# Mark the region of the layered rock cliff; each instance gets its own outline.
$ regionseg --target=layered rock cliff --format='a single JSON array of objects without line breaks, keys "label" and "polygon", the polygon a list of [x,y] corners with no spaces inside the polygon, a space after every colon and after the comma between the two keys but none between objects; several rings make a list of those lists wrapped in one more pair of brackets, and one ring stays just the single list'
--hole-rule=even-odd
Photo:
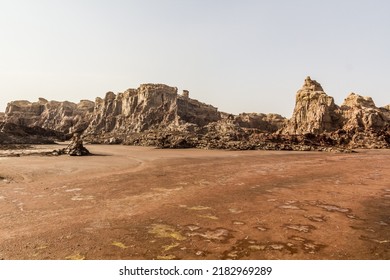
[{"label": "layered rock cliff", "polygon": [[147,145],[157,145],[162,137],[170,133],[181,133],[187,137],[194,134],[209,134],[214,136],[219,133],[224,136],[217,139],[226,139],[226,128],[233,132],[229,134],[239,135],[241,126],[246,129],[256,129],[264,131],[274,132],[282,127],[286,119],[276,114],[270,114],[244,113],[237,116],[221,112],[215,107],[190,98],[189,93],[186,89],[179,95],[176,88],[161,84],[144,84],[136,89],[129,89],[122,93],[107,92],[104,98],[97,97],[95,102],[84,100],[77,104],[70,102],[47,101],[41,97],[38,102],[20,101],[13,101],[8,104],[4,118],[5,123],[11,123],[27,127],[40,127],[57,131],[68,134],[76,132],[83,132],[83,137],[88,141],[96,143],[121,143]]},{"label": "layered rock cliff", "polygon": [[61,102],[55,101],[48,101],[42,97],[36,102],[31,102],[23,100],[15,101],[8,103],[5,114],[4,121],[6,122],[28,127],[39,127],[64,133],[69,134],[76,132],[84,131],[88,126],[93,115],[94,102],[86,100],[81,100],[78,104],[66,101]]},{"label": "layered rock cliff", "polygon": [[358,95],[352,92],[344,101],[341,106],[341,110],[343,118],[343,129],[346,130],[360,129],[361,130],[372,130],[377,131],[382,129],[386,127],[390,122],[389,114],[390,112],[387,108],[377,108],[374,103],[371,97],[365,97]]},{"label": "layered rock cliff", "polygon": [[185,131],[193,127],[200,127],[220,119],[220,112],[214,107],[190,98],[187,91],[182,95],[178,95],[177,88],[161,84],[143,84],[137,89],[129,89],[122,93],[115,94],[112,92],[108,92],[104,99],[98,98],[95,101],[94,113],[89,125],[84,134],[87,138],[94,140],[114,138],[116,142],[122,142],[131,134],[142,133],[146,131]]},{"label": "layered rock cliff", "polygon": [[179,95],[176,88],[161,84],[144,84],[136,89],[129,89],[122,93],[108,92],[104,98],[96,98],[95,102],[83,100],[79,103],[50,101],[40,98],[38,102],[16,101],[9,103],[5,114],[1,117],[6,125],[18,125],[14,130],[33,128],[33,134],[39,128],[49,131],[58,131],[64,135],[82,131],[84,140],[94,143],[104,143],[138,145],[150,145],[165,148],[184,148],[188,147],[234,149],[308,150],[326,150],[360,148],[390,148],[390,105],[380,108],[376,107],[372,99],[352,93],[346,98],[341,106],[336,105],[333,98],[327,95],[319,83],[307,76],[301,89],[297,91],[295,107],[292,117],[288,120],[278,114],[245,113],[234,115],[221,112],[215,107],[190,98],[188,90]]},{"label": "layered rock cliff", "polygon": [[340,129],[348,131],[367,131],[371,130],[378,131],[384,128],[390,124],[390,113],[389,109],[385,107],[377,109],[371,97],[365,97],[352,93],[346,98],[341,106],[335,105],[333,97],[327,95],[319,83],[307,77],[302,88],[296,93],[296,102],[292,117],[280,131],[283,134],[297,134],[312,133],[317,134],[336,131]]},{"label": "layered rock cliff", "polygon": [[293,134],[313,133],[315,134],[322,133],[326,131],[333,131],[341,128],[341,116],[339,107],[335,105],[333,97],[327,95],[319,83],[309,77],[307,77],[301,89],[297,91],[295,107],[291,119],[287,122],[286,126],[282,129],[282,133]]}]

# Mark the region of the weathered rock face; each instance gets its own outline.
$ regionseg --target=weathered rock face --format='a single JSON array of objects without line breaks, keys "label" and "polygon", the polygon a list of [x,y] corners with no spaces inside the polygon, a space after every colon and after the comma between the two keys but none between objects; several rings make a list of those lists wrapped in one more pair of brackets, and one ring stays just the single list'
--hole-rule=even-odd
[{"label": "weathered rock face", "polygon": [[90,155],[90,152],[85,148],[83,144],[83,140],[81,138],[80,134],[76,133],[75,133],[72,138],[71,141],[67,147],[61,151],[59,151],[59,155],[62,152],[71,156],[85,156]]},{"label": "weathered rock face", "polygon": [[323,90],[320,84],[307,77],[303,86],[297,93],[296,98],[296,102],[292,118],[286,124],[280,131],[281,133],[296,134],[312,133],[317,134],[336,131],[340,129],[348,131],[355,130],[362,131],[375,130],[379,130],[383,129],[390,124],[390,111],[385,107],[381,108],[377,108],[370,97],[365,97],[352,93],[346,98],[340,107],[335,104],[333,98],[327,95]]},{"label": "weathered rock face", "polygon": [[377,108],[373,102],[372,98],[368,97],[364,97],[356,94],[352,92],[344,101],[341,107],[343,118],[344,120],[343,125],[343,129],[346,130],[360,129],[361,130],[379,130],[384,128],[390,123],[389,112],[386,108]]},{"label": "weathered rock face", "polygon": [[237,116],[219,112],[217,108],[190,98],[189,91],[185,90],[179,95],[176,88],[161,84],[143,84],[137,89],[129,89],[122,93],[115,94],[111,92],[106,93],[104,98],[96,98],[95,102],[83,100],[78,104],[67,102],[48,101],[40,97],[39,102],[19,101],[13,101],[8,104],[4,119],[8,123],[12,123],[30,127],[36,126],[59,131],[69,134],[76,132],[83,132],[84,138],[88,141],[98,143],[109,143],[116,144],[120,143],[145,144],[155,145],[158,137],[152,135],[160,135],[175,132],[193,135],[190,133],[202,133],[210,127],[209,135],[214,135],[218,134],[225,135],[228,126],[258,129],[264,131],[274,132],[284,125],[285,118],[275,114],[241,114]]},{"label": "weathered rock face", "polygon": [[[17,141],[45,141],[54,137],[65,137],[61,134],[48,129],[48,128],[67,133],[83,132],[83,139],[92,143],[102,143],[156,146],[162,148],[187,148],[236,149],[291,150],[308,151],[312,150],[325,151],[343,151],[356,148],[390,148],[390,105],[378,109],[371,98],[351,93],[340,107],[335,104],[333,98],[327,95],[319,83],[307,77],[302,88],[296,93],[296,103],[292,118],[288,120],[276,114],[243,113],[237,116],[227,113],[219,112],[217,108],[190,98],[187,90],[181,95],[177,95],[177,88],[161,84],[143,84],[137,89],[129,89],[122,93],[108,92],[104,98],[96,98],[95,102],[83,101],[79,103],[48,101],[41,98],[38,102],[16,101],[9,103],[1,128],[0,142],[29,143]],[[81,154],[85,152],[79,141],[74,141],[75,146],[74,153]]]},{"label": "weathered rock face", "polygon": [[339,107],[334,103],[334,99],[326,94],[319,83],[309,77],[307,77],[301,89],[296,93],[296,102],[293,115],[286,125],[282,130],[282,133],[294,134],[313,133],[318,134],[327,131],[333,131],[341,128],[341,115]]},{"label": "weathered rock face", "polygon": [[31,127],[36,126],[65,133],[72,133],[76,131],[84,131],[89,124],[92,115],[94,106],[94,102],[86,100],[82,100],[77,104],[66,101],[62,102],[54,101],[48,101],[43,98],[39,98],[38,102],[31,102],[22,100],[20,101],[13,101],[8,103],[5,114],[5,122]]},{"label": "weathered rock face", "polygon": [[216,107],[200,102],[197,100],[189,98],[189,91],[184,91],[182,95],[177,97],[177,113],[179,117],[179,124],[184,125],[182,124],[189,123],[194,124],[200,127],[219,120],[221,119],[221,114]]},{"label": "weathered rock face", "polygon": [[131,131],[138,132],[153,128],[158,128],[162,124],[177,124],[175,102],[177,92],[176,88],[160,85],[153,86],[149,85],[142,85],[138,90],[130,89],[117,95],[112,92],[108,92],[104,99],[98,98],[95,101],[94,116],[85,134],[96,133],[105,133],[114,132],[119,134],[126,133]]},{"label": "weathered rock face", "polygon": [[241,127],[246,128],[254,128],[259,129],[263,131],[270,132],[275,132],[283,127],[287,121],[287,119],[277,114],[272,114],[252,113],[242,113],[234,117],[234,123]]},{"label": "weathered rock face", "polygon": [[5,120],[5,113],[4,112],[0,112],[0,122],[4,122]]},{"label": "weathered rock face", "polygon": [[84,133],[87,139],[95,139],[100,137],[114,139],[109,142],[122,142],[129,134],[136,133],[141,133],[148,130],[165,131],[180,131],[189,129],[192,126],[203,126],[211,122],[219,120],[221,118],[217,108],[189,98],[187,90],[182,96],[177,94],[177,88],[161,84],[143,84],[137,89],[130,89],[124,92],[116,95],[112,92],[108,92],[104,99],[97,98],[95,102],[94,115],[88,127]]}]

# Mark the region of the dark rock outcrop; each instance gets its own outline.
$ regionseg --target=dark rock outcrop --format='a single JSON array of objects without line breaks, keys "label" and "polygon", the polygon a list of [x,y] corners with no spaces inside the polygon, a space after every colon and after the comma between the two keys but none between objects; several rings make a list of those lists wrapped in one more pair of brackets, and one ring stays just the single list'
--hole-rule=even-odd
[{"label": "dark rock outcrop", "polygon": [[76,133],[75,133],[72,138],[70,143],[69,144],[66,148],[61,150],[53,151],[52,154],[57,155],[68,154],[66,155],[73,156],[85,156],[90,155],[90,154],[89,150],[84,147],[83,142],[83,141],[80,134]]},{"label": "dark rock outcrop", "polygon": [[275,114],[250,113],[249,113],[242,113],[234,117],[234,122],[239,126],[245,128],[254,128],[259,129],[266,132],[275,132],[282,128],[285,124],[287,120],[283,117],[281,115]]},{"label": "dark rock outcrop", "polygon": [[0,122],[0,144],[51,144],[55,141],[61,140],[65,140],[65,135],[59,132],[42,128],[37,126],[31,127],[24,126],[11,123]]}]

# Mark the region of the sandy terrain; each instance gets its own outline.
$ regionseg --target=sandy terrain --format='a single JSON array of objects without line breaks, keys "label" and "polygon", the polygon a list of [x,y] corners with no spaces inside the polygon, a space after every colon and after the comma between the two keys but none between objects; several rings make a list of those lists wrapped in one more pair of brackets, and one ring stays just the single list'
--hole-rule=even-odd
[{"label": "sandy terrain", "polygon": [[0,157],[0,259],[390,259],[390,150],[373,150],[350,154],[307,152],[164,150],[141,147],[91,145],[86,147],[96,155],[88,157],[45,156]]}]

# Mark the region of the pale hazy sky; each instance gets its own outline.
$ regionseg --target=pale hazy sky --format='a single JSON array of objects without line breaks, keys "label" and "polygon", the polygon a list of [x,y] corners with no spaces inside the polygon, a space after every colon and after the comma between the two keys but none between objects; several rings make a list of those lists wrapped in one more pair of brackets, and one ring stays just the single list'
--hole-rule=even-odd
[{"label": "pale hazy sky", "polygon": [[339,105],[350,92],[372,97],[378,106],[390,104],[389,92],[390,64],[390,1],[294,0],[254,0],[226,1],[218,0],[111,0],[89,1],[0,0],[0,111],[4,111],[7,101],[23,99],[35,101],[41,96],[51,100],[66,100],[77,102],[81,99],[94,99],[98,96],[103,97],[107,91],[118,92],[137,87],[142,83],[163,83],[183,89],[189,89],[191,97],[218,107],[222,111],[233,113],[246,112],[279,113],[290,118],[294,105],[296,92],[301,86],[307,74],[321,83],[327,93],[335,98]]}]

